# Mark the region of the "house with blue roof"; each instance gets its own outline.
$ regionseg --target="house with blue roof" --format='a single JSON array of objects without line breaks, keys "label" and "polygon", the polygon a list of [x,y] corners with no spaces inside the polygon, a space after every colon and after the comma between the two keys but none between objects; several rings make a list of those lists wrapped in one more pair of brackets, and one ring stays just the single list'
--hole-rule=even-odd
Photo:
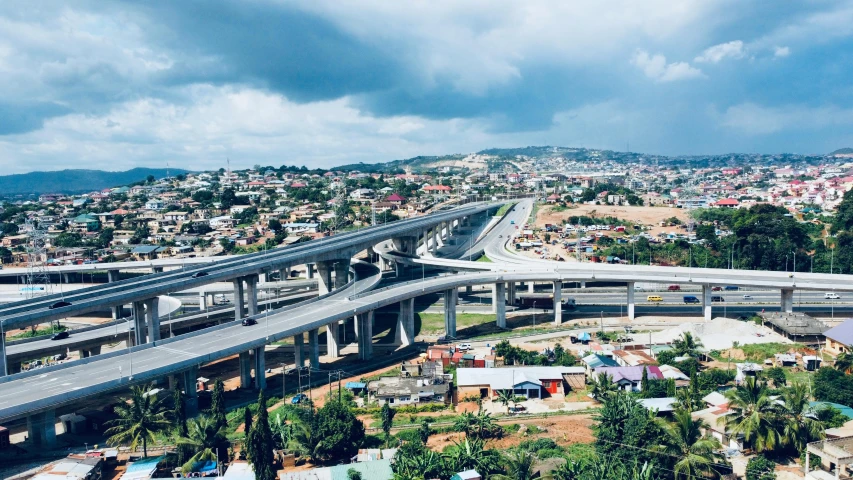
[{"label": "house with blue roof", "polygon": [[850,353],[853,349],[853,319],[848,319],[840,324],[824,332],[825,340],[825,351],[831,354],[836,355],[843,353]]}]

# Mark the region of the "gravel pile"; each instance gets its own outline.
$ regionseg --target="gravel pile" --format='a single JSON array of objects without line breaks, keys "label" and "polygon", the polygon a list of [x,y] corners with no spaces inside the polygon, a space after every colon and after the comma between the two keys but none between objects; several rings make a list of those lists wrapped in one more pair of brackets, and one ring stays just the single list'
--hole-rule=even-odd
[{"label": "gravel pile", "polygon": [[735,340],[741,345],[748,344],[771,343],[791,343],[789,340],[766,327],[759,326],[751,322],[746,322],[728,318],[718,317],[710,322],[698,323],[683,323],[677,327],[652,333],[652,342],[661,343],[671,342],[680,337],[683,332],[689,332],[701,340],[704,347],[709,350],[721,350],[731,348]]}]

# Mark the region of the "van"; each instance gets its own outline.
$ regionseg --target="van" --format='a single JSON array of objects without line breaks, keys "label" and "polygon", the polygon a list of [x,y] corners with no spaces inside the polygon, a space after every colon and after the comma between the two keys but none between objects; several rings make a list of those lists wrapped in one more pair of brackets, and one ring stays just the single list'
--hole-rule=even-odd
[{"label": "van", "polygon": [[699,299],[695,296],[691,296],[690,295],[682,297],[685,304],[696,304],[701,303]]},{"label": "van", "polygon": [[647,296],[647,301],[652,302],[662,302],[663,300],[661,296],[655,295],[651,295]]},{"label": "van", "polygon": [[833,293],[825,293],[824,298],[827,299],[839,299],[841,298],[837,293],[831,292]]},{"label": "van", "polygon": [[728,291],[736,291],[740,288],[738,286],[728,285],[729,286],[725,286],[725,290]]},{"label": "van", "polygon": [[725,301],[723,297],[718,295],[714,296],[712,296],[711,299],[712,302],[723,302]]}]

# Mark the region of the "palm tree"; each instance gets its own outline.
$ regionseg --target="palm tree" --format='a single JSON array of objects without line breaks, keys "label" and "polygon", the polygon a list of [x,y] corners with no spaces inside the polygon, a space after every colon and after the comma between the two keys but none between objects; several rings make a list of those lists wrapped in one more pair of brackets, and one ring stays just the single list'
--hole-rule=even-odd
[{"label": "palm tree", "polygon": [[421,480],[445,476],[445,463],[443,458],[435,452],[415,443],[406,443],[397,452],[394,458],[393,467],[395,480]]},{"label": "palm tree", "polygon": [[779,405],[768,397],[766,385],[752,377],[747,377],[743,384],[726,392],[727,397],[732,414],[720,418],[718,422],[723,423],[731,433],[743,435],[746,442],[753,446],[757,452],[774,449],[780,442],[775,423]]},{"label": "palm tree", "polygon": [[709,426],[702,420],[693,420],[689,411],[685,410],[676,410],[671,424],[660,418],[656,418],[656,422],[660,425],[665,435],[660,449],[678,459],[674,466],[676,480],[696,478],[711,473],[715,473],[714,465],[719,459],[715,452],[722,447],[718,441],[711,437],[704,437],[700,431]]},{"label": "palm tree", "polygon": [[498,391],[497,400],[500,403],[508,410],[509,403],[512,403],[514,400],[514,395],[511,389],[507,389]]},{"label": "palm tree", "polygon": [[502,429],[496,422],[490,413],[486,413],[481,411],[478,415],[474,416],[474,425],[477,438],[483,439],[501,435]]},{"label": "palm tree", "polygon": [[853,354],[847,353],[840,353],[836,358],[833,364],[834,368],[845,373],[849,373],[853,372]]},{"label": "palm tree", "polygon": [[592,385],[591,394],[596,400],[601,401],[606,397],[618,391],[618,386],[613,381],[613,377],[605,373],[601,373],[592,379]]},{"label": "palm tree", "polygon": [[783,392],[781,397],[782,403],[782,418],[781,439],[785,444],[793,446],[799,451],[804,451],[807,443],[824,438],[824,424],[812,415],[809,403],[808,387],[804,384],[798,382]]},{"label": "palm tree", "polygon": [[568,459],[565,463],[559,466],[553,473],[553,478],[556,480],[579,480],[583,478],[589,467],[588,462],[584,461],[577,461]]},{"label": "palm tree", "polygon": [[143,386],[132,386],[130,398],[125,399],[115,407],[115,413],[119,417],[106,423],[111,426],[104,432],[109,436],[107,443],[114,446],[129,442],[131,449],[136,450],[141,443],[143,450],[143,457],[147,457],[147,451],[148,441],[155,441],[155,435],[170,428],[171,424],[166,417],[166,409],[163,402],[166,398],[160,398],[154,393],[150,393],[153,388],[151,384]]},{"label": "palm tree", "polygon": [[699,357],[701,347],[703,346],[701,341],[693,336],[693,334],[689,332],[683,332],[680,338],[675,339],[673,342],[673,350],[680,356]]},{"label": "palm tree", "polygon": [[186,446],[195,452],[193,456],[187,460],[182,467],[182,472],[185,474],[189,472],[195,462],[213,460],[217,460],[216,448],[226,442],[224,426],[219,425],[220,420],[214,416],[202,416],[188,422],[188,436],[177,438],[177,445]]},{"label": "palm tree", "polygon": [[[493,475],[489,479],[500,480],[533,480],[534,469],[537,458],[533,453],[522,449],[515,449],[505,456],[506,474]],[[550,474],[543,474],[542,476],[536,477],[545,480],[550,480],[555,477]]]},{"label": "palm tree", "polygon": [[691,412],[696,410],[696,403],[692,394],[689,389],[683,388],[676,391],[676,400],[673,405],[675,409],[677,409]]},{"label": "palm tree", "polygon": [[463,442],[456,442],[450,447],[446,457],[451,470],[458,472],[470,469],[474,469],[483,474],[496,470],[498,459],[494,458],[491,451],[485,449],[483,440],[474,438],[476,439],[465,438]]},{"label": "palm tree", "polygon": [[469,412],[464,412],[455,420],[454,425],[454,430],[460,431],[465,433],[466,437],[470,435],[473,430],[473,427],[476,421],[475,415]]}]

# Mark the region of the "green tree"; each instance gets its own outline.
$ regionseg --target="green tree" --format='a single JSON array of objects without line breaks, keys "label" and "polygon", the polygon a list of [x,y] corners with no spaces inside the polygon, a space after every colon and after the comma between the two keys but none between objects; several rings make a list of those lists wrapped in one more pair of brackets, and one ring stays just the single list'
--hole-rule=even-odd
[{"label": "green tree", "polygon": [[211,396],[211,406],[210,413],[218,429],[219,428],[224,428],[227,424],[225,403],[224,396],[224,384],[221,379],[217,379],[214,384]]},{"label": "green tree", "polygon": [[514,392],[510,389],[504,389],[498,391],[497,399],[499,403],[501,403],[504,407],[508,409],[509,404],[513,402],[514,396]]},{"label": "green tree", "polygon": [[607,397],[619,390],[618,386],[613,382],[613,378],[605,373],[602,372],[593,378],[592,382],[591,395],[600,402],[606,400]]},{"label": "green tree", "polygon": [[[504,458],[505,466],[505,474],[492,475],[491,479],[502,480],[532,480],[534,477],[534,469],[537,458],[533,453],[524,450],[520,448],[516,448],[508,453]],[[535,477],[545,480],[554,479],[553,475],[546,474],[541,476]]]},{"label": "green tree", "polygon": [[839,371],[849,374],[853,369],[853,354],[847,353],[840,353],[836,358],[832,366]]},{"label": "green tree", "polygon": [[704,437],[700,431],[710,428],[704,421],[692,419],[690,411],[680,410],[674,412],[672,424],[660,418],[656,419],[665,434],[662,444],[663,451],[677,459],[674,465],[675,480],[688,480],[695,478],[718,473],[715,468],[716,462],[721,460],[715,452],[721,448],[720,442],[711,437]]},{"label": "green tree", "polygon": [[248,458],[251,447],[248,441],[249,435],[251,431],[253,423],[253,416],[250,408],[248,406],[244,408],[244,441],[243,448],[245,451]]},{"label": "green tree", "polygon": [[253,424],[247,440],[249,447],[248,453],[252,454],[247,458],[252,465],[257,480],[275,480],[276,475],[272,468],[273,460],[273,441],[266,408],[266,400],[263,388],[259,394],[257,419]]},{"label": "green tree", "polygon": [[320,440],[314,451],[317,457],[326,461],[335,461],[349,458],[356,453],[364,438],[365,432],[363,423],[341,402],[334,400],[325,404],[316,414],[316,437]]},{"label": "green tree", "polygon": [[781,411],[783,426],[781,430],[781,438],[784,444],[792,446],[798,451],[804,451],[807,443],[824,438],[824,431],[826,427],[820,419],[816,418],[809,403],[810,398],[807,384],[797,382],[783,391],[781,397],[782,402]]},{"label": "green tree", "polygon": [[500,453],[496,451],[486,449],[483,439],[471,438],[466,437],[462,442],[456,442],[448,448],[445,454],[450,470],[457,472],[472,469],[476,470],[483,475],[488,475],[499,472],[502,461]]},{"label": "green tree", "polygon": [[273,231],[277,233],[281,230],[282,230],[282,225],[280,221],[276,219],[270,219],[268,223],[268,227]]},{"label": "green tree", "polygon": [[763,377],[773,382],[773,386],[776,388],[782,388],[786,386],[786,381],[785,372],[782,367],[772,367],[765,369],[762,373]]},{"label": "green tree", "polygon": [[[180,388],[176,388],[173,393],[173,401],[172,420],[174,423],[175,433],[175,437],[179,438],[188,436],[189,434],[186,415],[184,395],[182,390]],[[185,462],[188,455],[187,449],[179,446],[177,449],[178,462],[182,464]]]},{"label": "green tree", "polygon": [[227,441],[225,434],[224,427],[218,426],[215,418],[208,416],[202,416],[195,419],[190,420],[188,424],[188,435],[177,438],[177,444],[191,450],[193,454],[182,466],[182,472],[185,474],[191,471],[192,465],[196,462],[214,460],[219,461],[216,452],[219,447],[227,459]]},{"label": "green tree", "polygon": [[756,455],[749,460],[746,467],[746,480],[776,480],[775,469],[775,463],[768,459],[763,455]]},{"label": "green tree", "polygon": [[842,231],[848,231],[853,230],[853,195],[852,191],[847,191],[843,196],[842,200],[836,208],[836,212],[832,222],[832,233],[836,233]]},{"label": "green tree", "polygon": [[362,474],[357,470],[353,468],[349,468],[347,471],[347,476],[348,480],[362,480]]},{"label": "green tree", "polygon": [[165,414],[166,410],[163,400],[156,393],[152,393],[153,385],[131,386],[130,398],[125,398],[115,406],[114,411],[118,418],[108,421],[109,428],[104,433],[109,436],[107,443],[114,446],[129,443],[130,448],[135,451],[141,443],[143,450],[143,457],[147,457],[147,444],[154,441],[156,435],[169,429],[171,425]]},{"label": "green tree", "polygon": [[428,418],[424,418],[421,422],[418,431],[419,437],[422,443],[426,445],[431,434],[431,430],[429,424]]},{"label": "green tree", "polygon": [[601,408],[594,418],[598,423],[595,433],[596,434],[595,449],[599,456],[606,458],[617,457],[625,465],[642,465],[647,464],[653,469],[661,468],[671,470],[671,457],[658,455],[655,451],[665,443],[666,434],[655,420],[655,416],[639,403],[634,396],[627,392],[621,391],[605,396]]},{"label": "green tree", "polygon": [[726,394],[732,414],[720,418],[719,422],[723,424],[734,434],[742,434],[746,443],[754,448],[757,452],[772,451],[781,443],[776,427],[776,416],[778,404],[770,398],[765,384],[754,377],[747,377],[743,383],[735,388],[727,391]]},{"label": "green tree", "polygon": [[393,425],[393,421],[396,411],[389,406],[388,402],[384,402],[380,412],[380,416],[382,427],[382,429],[386,435],[386,439],[390,437],[390,431]]},{"label": "green tree", "polygon": [[692,333],[688,332],[683,332],[680,337],[675,339],[673,342],[673,350],[676,352],[678,356],[688,356],[695,357],[699,356],[702,345],[701,341],[694,337]]},{"label": "green tree", "polygon": [[437,478],[447,478],[454,472],[450,472],[445,459],[435,452],[425,447],[424,444],[415,442],[407,442],[400,447],[395,455],[392,465],[392,469],[394,473],[394,480],[421,480]]}]

